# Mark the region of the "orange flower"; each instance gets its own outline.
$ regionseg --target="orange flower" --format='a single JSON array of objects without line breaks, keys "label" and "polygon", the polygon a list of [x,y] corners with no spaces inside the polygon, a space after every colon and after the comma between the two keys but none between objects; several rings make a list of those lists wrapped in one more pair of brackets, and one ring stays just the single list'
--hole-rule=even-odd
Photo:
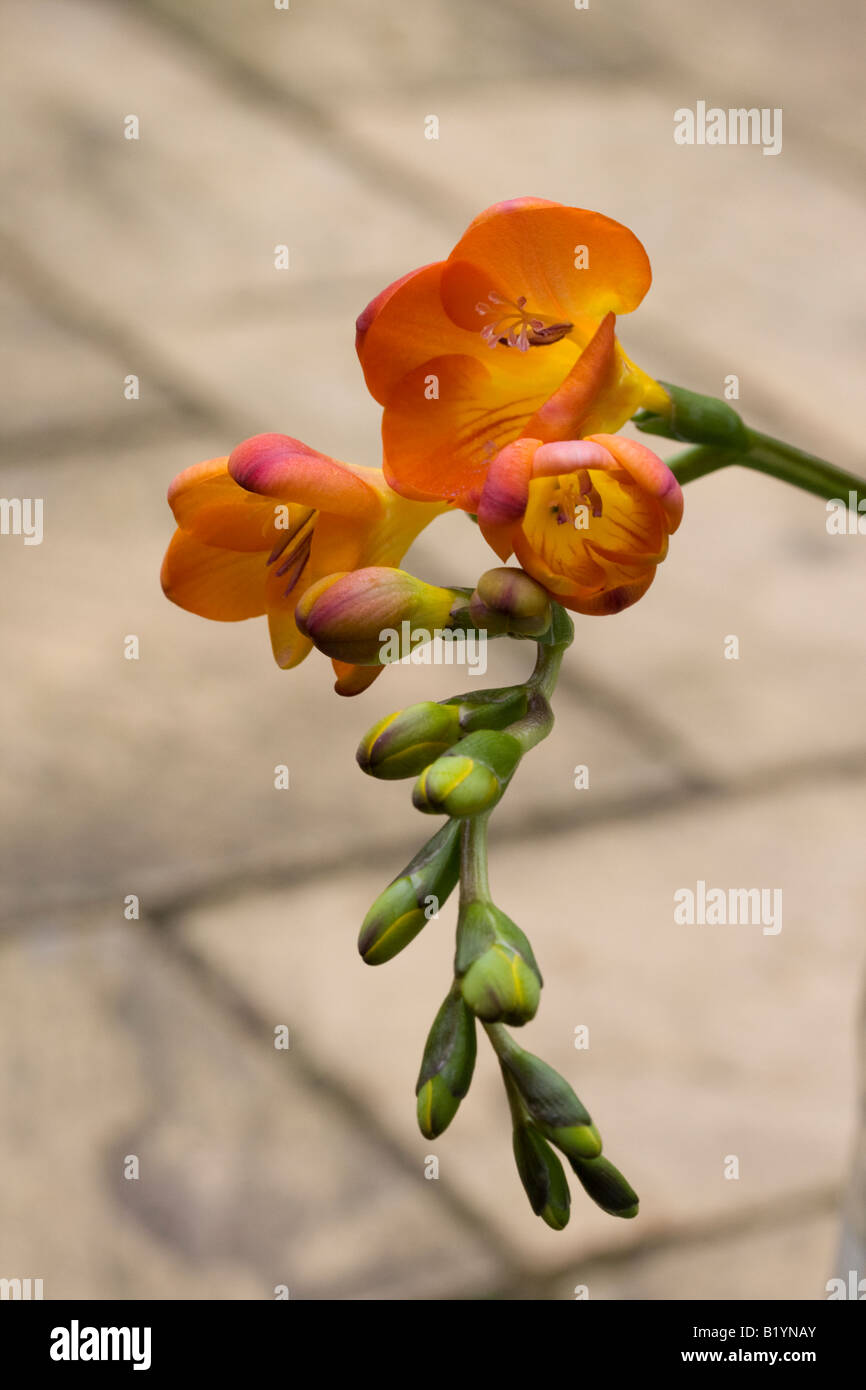
[{"label": "orange flower", "polygon": [[553,441],[618,430],[639,406],[664,409],[667,393],[628,359],[614,336],[615,315],[636,309],[650,286],[651,272],[644,248],[627,228],[601,215],[532,197],[497,204],[475,219],[448,258],[407,275],[380,294],[357,319],[357,348],[370,393],[383,405],[384,474],[392,487],[408,498],[448,500],[475,512],[490,463],[503,447],[522,437]]},{"label": "orange flower", "polygon": [[503,561],[513,552],[521,566],[564,607],[587,615],[616,613],[637,601],[650,586],[657,566],[666,556],[669,536],[679,527],[683,509],[682,491],[672,472],[653,452],[635,440],[598,433],[584,440],[544,443],[538,439],[522,439],[504,448],[490,467],[478,505],[478,523],[486,539]]},{"label": "orange flower", "polygon": [[[172,483],[167,496],[178,525],[164,559],[161,578],[165,594],[180,606],[203,617],[230,622],[267,614],[274,657],[281,668],[293,668],[308,655],[313,642],[298,629],[294,610],[306,590],[327,576],[370,566],[396,566],[420,531],[446,507],[406,500],[389,490],[380,470],[340,463],[289,437],[270,433],[246,440],[228,456],[186,468]],[[334,661],[338,694],[354,694],[367,687],[382,668]]]}]

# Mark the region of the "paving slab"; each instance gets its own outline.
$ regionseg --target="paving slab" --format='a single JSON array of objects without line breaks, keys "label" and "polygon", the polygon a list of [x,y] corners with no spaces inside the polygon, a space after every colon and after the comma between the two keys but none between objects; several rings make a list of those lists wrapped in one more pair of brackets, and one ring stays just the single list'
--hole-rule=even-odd
[{"label": "paving slab", "polygon": [[[129,923],[95,912],[77,930],[49,915],[23,939],[2,949],[4,1048],[2,1163],[3,1276],[42,1278],[45,1298],[274,1299],[276,1286],[287,1285],[291,1299],[381,1299],[461,1296],[501,1276],[498,1257],[433,1199],[421,1166],[415,1175],[328,1095],[311,1085],[295,1050],[275,1051],[273,1030],[256,1037],[192,981],[144,922]],[[131,1158],[138,1158],[138,1178],[126,1178]]]},{"label": "paving slab", "polygon": [[[228,975],[267,1018],[288,1011],[305,1047],[366,1098],[410,1155],[437,1154],[441,1170],[540,1269],[689,1228],[690,1223],[725,1220],[842,1182],[854,1123],[854,1020],[862,958],[864,867],[857,845],[865,798],[863,784],[793,791],[548,837],[531,845],[499,844],[492,821],[491,885],[496,899],[530,935],[546,980],[539,1016],[525,1031],[525,1044],[569,1077],[601,1128],[607,1151],[642,1194],[642,1213],[636,1222],[616,1222],[576,1196],[572,1225],[560,1237],[531,1217],[512,1169],[507,1110],[489,1048],[481,1047],[472,1089],[451,1129],[432,1144],[414,1131],[413,1089],[427,1028],[448,987],[453,947],[453,904],[397,959],[372,971],[354,954],[357,924],[382,883],[371,869],[292,891],[241,896],[223,906],[191,911],[182,923],[183,936],[201,956]],[[674,892],[702,880],[710,886],[782,888],[782,930],[771,936],[760,925],[686,926],[673,921]],[[575,1049],[575,1029],[589,1027],[590,1049]],[[731,1155],[739,1160],[739,1179],[724,1177]]]},{"label": "paving slab", "polygon": [[[146,334],[168,336],[179,323],[204,320],[222,294],[267,292],[281,297],[289,314],[293,284],[306,278],[375,270],[382,276],[407,241],[424,241],[426,221],[417,213],[381,198],[359,172],[317,146],[308,133],[257,109],[215,77],[208,63],[183,50],[144,16],[88,0],[49,0],[38,18],[27,5],[12,2],[6,18],[9,77],[2,101],[16,138],[4,147],[3,170],[10,191],[1,222],[64,281],[88,292],[95,306]],[[139,119],[139,139],[126,139],[124,122],[129,114]],[[288,269],[276,268],[275,247],[288,246]]]}]

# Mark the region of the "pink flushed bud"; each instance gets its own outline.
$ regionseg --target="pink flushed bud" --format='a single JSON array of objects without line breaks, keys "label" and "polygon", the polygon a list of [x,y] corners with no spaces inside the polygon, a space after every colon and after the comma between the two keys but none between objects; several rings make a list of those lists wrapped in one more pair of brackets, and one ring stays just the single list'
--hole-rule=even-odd
[{"label": "pink flushed bud", "polygon": [[385,567],[369,567],[350,572],[328,576],[309,588],[297,605],[296,619],[299,630],[311,639],[317,648],[333,659],[364,665],[386,664],[408,654],[410,650],[449,628],[452,608],[464,599],[455,591],[430,585],[401,570]]},{"label": "pink flushed bud", "polygon": [[550,626],[551,608],[549,595],[541,585],[519,568],[507,566],[489,570],[480,577],[469,604],[469,614],[476,625],[493,633],[508,633],[525,636],[540,636]]}]

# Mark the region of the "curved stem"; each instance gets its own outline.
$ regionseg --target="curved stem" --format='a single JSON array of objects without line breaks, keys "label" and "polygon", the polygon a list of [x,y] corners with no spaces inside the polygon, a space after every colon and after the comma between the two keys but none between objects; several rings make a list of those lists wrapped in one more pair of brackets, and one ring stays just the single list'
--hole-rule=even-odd
[{"label": "curved stem", "polygon": [[461,904],[473,900],[490,900],[487,855],[487,833],[490,811],[475,816],[467,817],[461,829]]},{"label": "curved stem", "polygon": [[561,641],[538,645],[536,663],[533,671],[526,684],[529,697],[529,708],[523,719],[509,726],[508,732],[519,740],[525,753],[548,736],[554,726],[554,717],[550,702],[556,686],[564,654],[573,639],[573,630],[565,633]]}]

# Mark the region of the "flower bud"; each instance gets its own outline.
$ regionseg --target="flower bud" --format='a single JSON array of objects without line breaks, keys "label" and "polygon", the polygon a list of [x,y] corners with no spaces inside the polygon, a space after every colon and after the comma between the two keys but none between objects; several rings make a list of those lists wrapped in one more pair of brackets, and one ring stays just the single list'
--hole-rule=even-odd
[{"label": "flower bud", "polygon": [[460,715],[458,707],[429,701],[419,703],[386,717],[373,726],[362,739],[356,754],[358,763],[366,774],[382,779],[391,780],[417,775],[439,756],[447,751],[460,736]]},{"label": "flower bud", "polygon": [[368,911],[361,928],[358,945],[359,951],[366,964],[377,965],[389,960],[409,944],[446,900],[458,880],[460,869],[460,823],[450,819],[423,847],[402,872],[379,896]]},{"label": "flower bud", "polygon": [[506,566],[489,570],[479,579],[469,603],[469,615],[476,626],[494,634],[508,633],[520,636],[537,636],[547,631],[551,621],[551,604],[549,595],[543,587],[521,569]]},{"label": "flower bud", "polygon": [[520,1048],[512,1039],[501,1047],[500,1062],[514,1082],[533,1120],[543,1135],[571,1160],[595,1159],[602,1151],[601,1137],[588,1112],[565,1079],[544,1061]]},{"label": "flower bud", "polygon": [[435,1138],[447,1128],[469,1088],[476,1059],[475,1019],[458,993],[452,991],[441,1006],[427,1039],[416,1089],[418,1124],[425,1137]]},{"label": "flower bud", "polygon": [[313,641],[317,648],[333,659],[363,665],[383,665],[398,659],[439,632],[448,628],[451,610],[460,595],[456,591],[427,584],[404,571],[386,567],[367,567],[350,572],[327,576],[310,587],[299,600],[295,614],[298,629]]},{"label": "flower bud", "polygon": [[478,730],[454,745],[450,751],[436,759],[420,776],[413,791],[413,802],[417,809],[429,813],[463,817],[477,814],[492,807],[502,796],[521,758],[522,746],[516,738],[502,731]]},{"label": "flower bud", "polygon": [[628,1219],[636,1216],[639,1209],[639,1198],[623,1176],[607,1158],[601,1157],[586,1159],[570,1157],[571,1166],[590,1198],[608,1214]]},{"label": "flower bud", "polygon": [[567,1225],[570,1213],[570,1194],[566,1177],[559,1159],[534,1126],[530,1124],[517,1124],[513,1133],[513,1149],[518,1172],[534,1213],[542,1218],[553,1230],[561,1230]]},{"label": "flower bud", "polygon": [[485,1022],[500,1022],[520,1025],[533,1018],[538,1008],[542,979],[532,949],[524,933],[495,904],[482,900],[471,900],[461,907],[458,923],[455,974],[460,981],[463,999],[472,1011]]}]

